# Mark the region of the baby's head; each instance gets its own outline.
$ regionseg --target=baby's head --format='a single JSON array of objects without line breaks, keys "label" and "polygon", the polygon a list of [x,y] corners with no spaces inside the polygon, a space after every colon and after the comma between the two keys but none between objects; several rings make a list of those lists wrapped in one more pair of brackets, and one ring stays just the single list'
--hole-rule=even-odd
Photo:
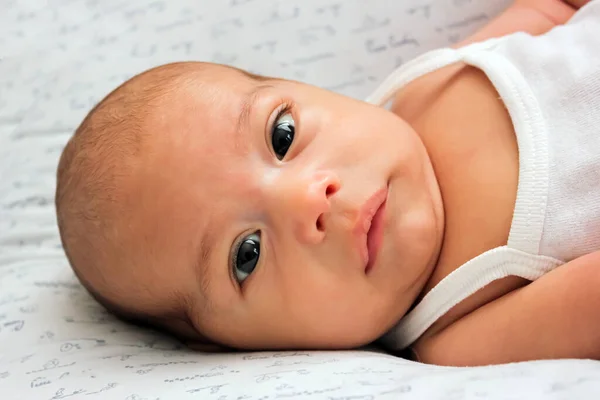
[{"label": "baby's head", "polygon": [[207,341],[231,347],[249,349],[300,348],[349,348],[372,342],[401,318],[418,295],[439,252],[443,227],[443,215],[440,195],[428,155],[420,139],[406,123],[387,110],[305,84],[255,76],[230,67],[201,63],[177,63],[159,67],[138,75],[116,89],[89,113],[63,151],[59,166],[56,205],[62,241],[69,261],[80,280],[96,299],[120,317],[168,330],[186,341]]}]

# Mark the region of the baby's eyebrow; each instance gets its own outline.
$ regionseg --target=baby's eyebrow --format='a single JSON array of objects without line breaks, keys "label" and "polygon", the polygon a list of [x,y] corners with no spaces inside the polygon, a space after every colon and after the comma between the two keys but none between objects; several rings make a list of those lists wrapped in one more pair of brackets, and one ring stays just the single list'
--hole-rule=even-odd
[{"label": "baby's eyebrow", "polygon": [[261,92],[266,89],[274,87],[272,85],[268,84],[255,85],[252,90],[245,95],[242,101],[242,104],[237,123],[236,128],[235,142],[234,142],[236,150],[240,149],[243,145],[240,139],[243,137],[243,133],[245,129],[248,126],[251,112],[260,96]]},{"label": "baby's eyebrow", "polygon": [[200,284],[200,289],[202,294],[206,294],[210,283],[211,275],[209,267],[212,257],[213,249],[215,244],[212,236],[207,233],[212,231],[206,226],[203,234],[200,238],[199,245],[199,253],[195,253],[200,256],[196,258],[197,262],[194,266],[194,271]]}]

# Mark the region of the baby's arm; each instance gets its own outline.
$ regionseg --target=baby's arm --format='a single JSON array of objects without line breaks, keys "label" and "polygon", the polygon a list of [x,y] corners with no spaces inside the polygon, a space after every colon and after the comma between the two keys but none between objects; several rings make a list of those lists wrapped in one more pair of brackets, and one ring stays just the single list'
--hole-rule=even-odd
[{"label": "baby's arm", "polygon": [[600,251],[577,259],[550,272],[528,285],[485,305],[439,332],[418,342],[414,349],[420,361],[435,364],[464,366],[493,364],[538,359],[561,358],[585,358],[600,359]]}]

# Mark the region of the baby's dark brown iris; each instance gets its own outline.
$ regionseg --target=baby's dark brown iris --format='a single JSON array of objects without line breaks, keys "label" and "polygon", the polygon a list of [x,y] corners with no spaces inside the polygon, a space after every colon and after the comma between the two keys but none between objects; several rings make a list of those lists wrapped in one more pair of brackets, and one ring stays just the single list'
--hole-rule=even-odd
[{"label": "baby's dark brown iris", "polygon": [[288,150],[292,144],[294,138],[295,128],[290,122],[286,121],[278,124],[274,127],[272,134],[272,143],[273,149],[278,159],[283,159]]},{"label": "baby's dark brown iris", "polygon": [[260,255],[260,237],[256,234],[252,234],[245,238],[240,245],[237,254],[234,267],[236,276],[239,281],[243,281],[246,277],[252,273],[256,266]]}]

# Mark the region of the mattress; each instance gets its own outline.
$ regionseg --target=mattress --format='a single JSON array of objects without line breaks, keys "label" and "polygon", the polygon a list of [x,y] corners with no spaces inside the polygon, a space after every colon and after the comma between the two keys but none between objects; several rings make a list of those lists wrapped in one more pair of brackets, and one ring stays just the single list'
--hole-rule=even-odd
[{"label": "mattress", "polygon": [[140,71],[169,61],[200,60],[234,65],[256,73],[303,81],[362,99],[395,67],[431,48],[456,43],[508,6],[508,0],[327,0],[221,0],[128,1],[114,0],[0,0],[0,399],[118,399],[125,400],[186,399],[286,399],[600,399],[600,362],[587,360],[540,361],[478,368],[447,368],[424,365],[383,353],[375,347],[352,351],[231,353],[211,354],[190,351],[172,338],[117,321],[90,298],[74,277],[61,250],[53,206],[57,160],[66,141],[88,110],[112,88]]}]

